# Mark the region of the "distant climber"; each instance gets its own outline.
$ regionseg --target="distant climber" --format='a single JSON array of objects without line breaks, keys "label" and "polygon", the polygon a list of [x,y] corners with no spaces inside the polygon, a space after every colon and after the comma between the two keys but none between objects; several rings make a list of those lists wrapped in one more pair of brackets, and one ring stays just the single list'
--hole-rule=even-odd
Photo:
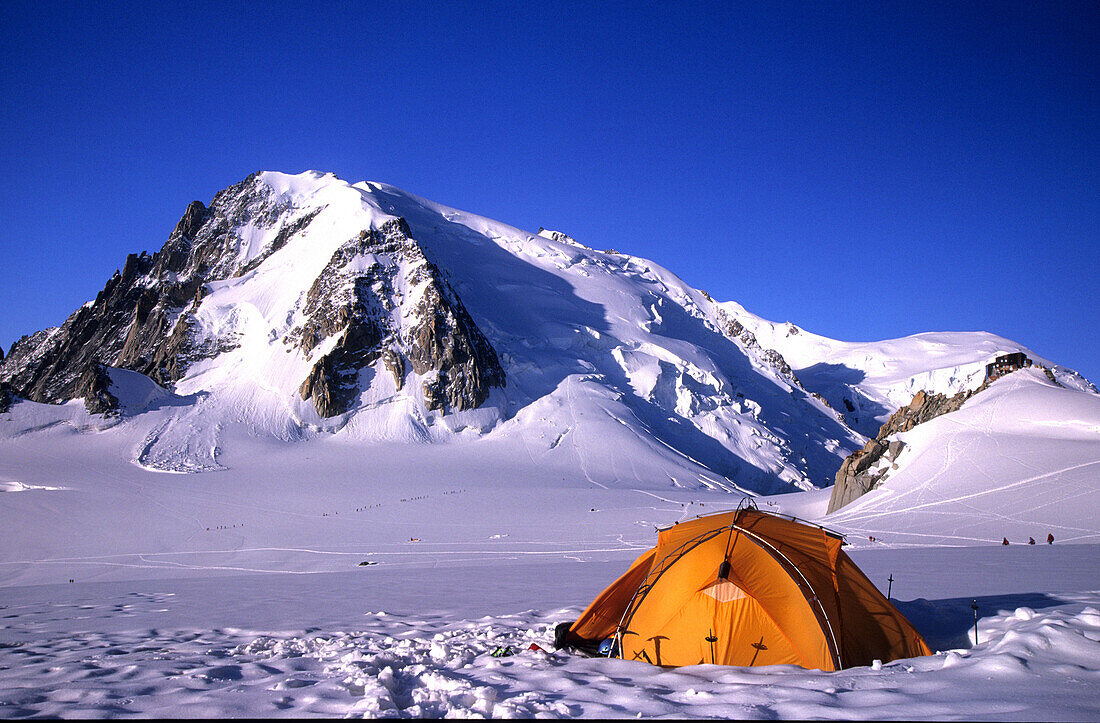
[{"label": "distant climber", "polygon": [[1054,537],[1052,533],[1048,533],[1047,540],[1048,544],[1053,544],[1054,540]]},{"label": "distant climber", "polygon": [[1028,545],[1035,545],[1036,543],[1033,537],[1029,537]]},{"label": "distant climber", "polygon": [[1002,539],[1002,546],[1007,546],[1010,544],[1006,537]]}]

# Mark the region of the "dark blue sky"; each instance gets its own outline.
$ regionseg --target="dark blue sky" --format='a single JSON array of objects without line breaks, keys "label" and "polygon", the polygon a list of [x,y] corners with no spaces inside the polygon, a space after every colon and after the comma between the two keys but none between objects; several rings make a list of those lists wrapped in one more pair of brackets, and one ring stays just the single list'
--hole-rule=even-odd
[{"label": "dark blue sky", "polygon": [[934,330],[985,330],[1009,337],[1100,382],[1100,273],[1100,3],[983,3],[633,3],[264,3],[6,4],[0,43],[0,169],[5,180],[0,200],[0,344],[6,351],[20,335],[57,323],[97,293],[128,252],[159,249],[189,201],[210,196],[256,170],[329,170],[350,181],[377,180],[527,229],[555,227],[596,248],[613,248],[655,260],[720,300],[735,300],[754,313],[845,341],[881,339]]}]

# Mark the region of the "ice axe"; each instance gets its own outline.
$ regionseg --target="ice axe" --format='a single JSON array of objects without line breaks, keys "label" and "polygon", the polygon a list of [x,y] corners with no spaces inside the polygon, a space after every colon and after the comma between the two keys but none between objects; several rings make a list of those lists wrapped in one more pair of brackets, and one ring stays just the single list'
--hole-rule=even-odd
[{"label": "ice axe", "polygon": [[705,639],[710,645],[711,654],[712,660],[712,664],[716,663],[716,659],[715,644],[719,638],[713,634],[713,629],[708,629],[708,635]]},{"label": "ice axe", "polygon": [[749,665],[753,667],[760,651],[769,649],[764,643],[764,639],[762,635],[760,642],[750,644],[756,650]]}]

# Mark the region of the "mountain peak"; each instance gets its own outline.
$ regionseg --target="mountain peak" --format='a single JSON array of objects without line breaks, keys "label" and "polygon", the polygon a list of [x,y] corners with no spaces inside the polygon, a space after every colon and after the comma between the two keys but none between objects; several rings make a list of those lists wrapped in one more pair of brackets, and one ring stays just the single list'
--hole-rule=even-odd
[{"label": "mountain peak", "polygon": [[652,261],[591,249],[561,232],[540,229],[536,235],[375,182],[348,183],[331,174],[260,172],[187,208],[159,252],[132,254],[92,302],[75,311],[61,326],[18,341],[0,364],[0,378],[18,398],[57,404],[82,396],[98,411],[117,404],[116,424],[146,429],[138,464],[183,472],[216,469],[223,431],[237,424],[251,434],[290,440],[330,433],[361,441],[522,440],[532,457],[571,468],[611,454],[622,457],[599,474],[634,474],[640,484],[694,484],[767,492],[828,485],[843,459],[919,387],[953,395],[988,361],[988,349],[1008,341],[986,335],[948,335],[920,338],[859,345],[829,340],[795,326],[764,321],[733,302],[716,302]]}]

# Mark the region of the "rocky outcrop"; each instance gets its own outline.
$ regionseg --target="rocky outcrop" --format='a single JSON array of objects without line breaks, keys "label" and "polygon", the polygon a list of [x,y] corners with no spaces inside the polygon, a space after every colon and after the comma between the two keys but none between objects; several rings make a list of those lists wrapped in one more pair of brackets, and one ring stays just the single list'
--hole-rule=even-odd
[{"label": "rocky outcrop", "polygon": [[[180,379],[195,360],[214,356],[233,345],[219,340],[195,340],[192,335],[193,319],[190,313],[201,301],[206,283],[233,277],[250,267],[242,256],[242,241],[233,230],[250,224],[271,226],[285,221],[275,241],[301,231],[318,212],[314,210],[298,215],[253,175],[216,195],[208,207],[200,201],[191,202],[159,253],[130,254],[95,299],[74,312],[59,328],[46,330],[20,340],[0,364],[0,382],[7,382],[17,395],[39,402],[58,403],[83,395],[99,366],[124,368],[145,374],[164,387]],[[104,406],[106,399],[91,402],[92,407]],[[278,250],[268,247],[264,255]]]},{"label": "rocky outcrop", "polygon": [[428,263],[423,269],[430,279],[416,310],[417,323],[409,329],[403,340],[406,354],[414,371],[423,376],[435,371],[436,376],[424,383],[425,398],[430,409],[450,408],[459,411],[478,407],[487,398],[490,388],[504,386],[505,377],[494,350],[475,324],[457,296],[443,280],[435,266]]},{"label": "rocky outcrop", "polygon": [[[7,383],[14,394],[36,401],[55,403],[82,396],[95,414],[117,410],[104,366],[138,371],[169,389],[198,360],[212,358],[238,347],[239,340],[232,324],[212,330],[203,328],[196,314],[210,284],[249,274],[308,228],[326,206],[296,208],[255,175],[216,194],[208,206],[198,200],[191,203],[158,253],[130,254],[95,299],[77,310],[61,326],[20,339],[0,362],[0,383]],[[440,271],[426,256],[402,218],[365,230],[339,247],[303,298],[299,323],[283,339],[308,357],[312,368],[297,390],[325,418],[346,412],[359,393],[359,372],[378,361],[401,389],[410,369],[422,378],[424,403],[431,409],[464,410],[482,405],[492,387],[504,385],[504,375],[496,354]],[[254,248],[255,229],[270,230],[264,248]]]},{"label": "rocky outcrop", "polygon": [[41,366],[43,357],[53,348],[52,337],[58,332],[58,327],[51,327],[20,338],[11,346],[7,355],[0,365],[0,383],[5,383],[13,390],[25,388],[32,384],[36,370]]},{"label": "rocky outcrop", "polygon": [[544,238],[559,242],[577,246],[584,246],[571,237],[564,233],[540,227],[538,231],[538,235]]},{"label": "rocky outcrop", "polygon": [[6,413],[9,411],[14,399],[10,385],[6,383],[0,383],[0,414]]},{"label": "rocky outcrop", "polygon": [[376,360],[380,354],[377,349],[379,338],[369,325],[350,324],[344,331],[336,347],[318,360],[298,391],[304,400],[312,400],[320,417],[331,417],[347,411],[360,391],[357,382],[359,370]]},{"label": "rocky outcrop", "polygon": [[422,378],[424,401],[428,409],[466,410],[482,405],[492,387],[504,385],[505,376],[494,351],[438,268],[427,259],[405,221],[399,217],[376,228],[366,229],[337,249],[308,292],[303,310],[305,321],[287,337],[308,355],[326,340],[338,336],[335,346],[316,361],[298,391],[303,399],[312,401],[320,416],[331,417],[348,411],[359,390],[357,380],[360,370],[382,359],[384,368],[392,375],[398,388],[404,385],[407,365]]},{"label": "rocky outcrop", "polygon": [[889,439],[893,436],[939,416],[958,410],[969,398],[987,387],[987,381],[974,390],[960,392],[952,396],[919,391],[908,405],[896,411],[880,428],[875,438],[868,441],[863,448],[854,452],[845,459],[835,477],[835,481],[826,514],[841,508],[882,483],[892,470],[898,469],[895,460],[905,446],[902,441]]},{"label": "rocky outcrop", "polygon": [[87,370],[81,377],[77,385],[76,394],[83,399],[85,407],[90,414],[118,415],[119,401],[110,391],[111,379],[104,366],[97,364]]},{"label": "rocky outcrop", "polygon": [[[824,406],[829,409],[833,409],[832,405],[829,402],[824,396],[816,392],[810,392],[811,397],[817,400]],[[838,417],[843,420],[844,418],[843,414],[837,413]]]},{"label": "rocky outcrop", "polygon": [[896,440],[885,443],[877,439],[872,439],[860,450],[855,451],[845,459],[836,475],[826,514],[832,512],[855,500],[875,487],[885,478],[887,470],[896,468],[894,461],[904,446],[903,442]]},{"label": "rocky outcrop", "polygon": [[394,379],[398,390],[403,388],[406,370],[403,357],[398,352],[391,348],[387,348],[382,353],[382,358],[385,366]]},{"label": "rocky outcrop", "polygon": [[754,334],[743,326],[739,321],[729,316],[724,310],[719,308],[717,312],[718,319],[723,331],[728,337],[739,340],[746,349],[754,353],[762,362],[771,367],[776,374],[790,385],[799,389],[805,389],[790,366],[785,360],[781,353],[773,349],[766,349],[760,345]]}]

